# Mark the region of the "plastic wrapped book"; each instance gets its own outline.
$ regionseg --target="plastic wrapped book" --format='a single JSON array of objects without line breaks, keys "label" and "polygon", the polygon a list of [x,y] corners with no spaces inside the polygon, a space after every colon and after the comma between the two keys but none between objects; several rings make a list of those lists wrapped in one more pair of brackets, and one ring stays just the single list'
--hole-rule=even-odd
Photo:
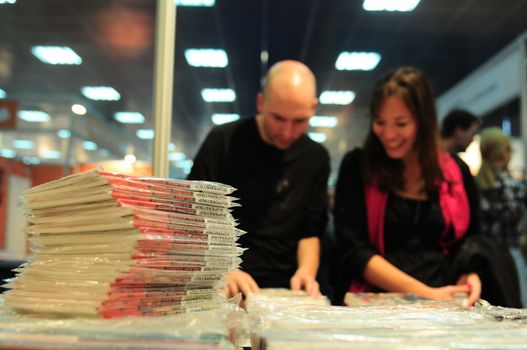
[{"label": "plastic wrapped book", "polygon": [[472,308],[462,307],[458,300],[439,302],[415,299],[413,303],[406,300],[401,304],[390,303],[396,295],[376,298],[378,300],[392,299],[389,303],[373,303],[365,306],[349,307],[328,306],[285,302],[285,300],[253,299],[248,311],[251,324],[251,343],[253,349],[267,350],[278,349],[436,349],[519,349],[527,348],[527,309],[508,309],[491,306],[480,306]]}]

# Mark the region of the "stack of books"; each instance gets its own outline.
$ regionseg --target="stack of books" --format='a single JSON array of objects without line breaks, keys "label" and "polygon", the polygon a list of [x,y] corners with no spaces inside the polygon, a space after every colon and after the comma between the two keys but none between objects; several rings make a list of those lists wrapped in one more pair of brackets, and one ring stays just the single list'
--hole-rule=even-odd
[{"label": "stack of books", "polygon": [[225,283],[222,277],[239,266],[242,249],[236,243],[239,236],[245,232],[236,228],[237,223],[230,213],[230,208],[239,204],[230,195],[236,189],[219,183],[140,177],[95,170],[70,176],[29,189],[22,196],[22,207],[27,212],[30,223],[27,228],[34,254],[27,263],[16,270],[17,276],[5,285],[9,290],[5,296],[5,304],[21,312],[78,316],[96,316],[108,318],[127,316],[155,316],[214,309],[225,300],[219,294]]}]

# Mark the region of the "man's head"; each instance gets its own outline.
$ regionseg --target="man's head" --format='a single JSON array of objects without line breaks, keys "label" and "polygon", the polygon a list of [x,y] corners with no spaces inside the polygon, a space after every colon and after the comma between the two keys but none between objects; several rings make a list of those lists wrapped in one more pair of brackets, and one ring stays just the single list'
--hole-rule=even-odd
[{"label": "man's head", "polygon": [[450,111],[443,121],[441,131],[441,135],[444,141],[446,149],[451,152],[464,152],[473,139],[473,138],[477,133],[481,123],[480,119],[468,111],[459,109],[455,109]]},{"label": "man's head", "polygon": [[311,116],[315,113],[317,104],[316,91],[316,81],[314,75],[309,68],[299,61],[287,60],[276,63],[271,67],[267,75],[263,91],[257,95],[257,106],[259,114],[257,120],[259,131],[264,142],[283,150],[288,148],[303,135]]}]

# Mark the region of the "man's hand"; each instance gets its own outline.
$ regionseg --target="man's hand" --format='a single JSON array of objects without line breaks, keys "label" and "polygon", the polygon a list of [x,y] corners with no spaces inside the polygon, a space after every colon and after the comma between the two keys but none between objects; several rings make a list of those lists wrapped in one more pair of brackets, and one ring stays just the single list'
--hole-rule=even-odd
[{"label": "man's hand", "polygon": [[322,295],[319,289],[319,285],[314,276],[300,269],[298,269],[290,280],[291,291],[298,291],[302,289],[305,290],[308,295],[318,297]]},{"label": "man's hand", "polygon": [[259,288],[257,284],[251,276],[247,273],[239,269],[237,269],[226,276],[228,283],[224,288],[224,291],[227,296],[227,298],[231,298],[241,292],[242,294],[246,296],[252,293],[259,293]]}]

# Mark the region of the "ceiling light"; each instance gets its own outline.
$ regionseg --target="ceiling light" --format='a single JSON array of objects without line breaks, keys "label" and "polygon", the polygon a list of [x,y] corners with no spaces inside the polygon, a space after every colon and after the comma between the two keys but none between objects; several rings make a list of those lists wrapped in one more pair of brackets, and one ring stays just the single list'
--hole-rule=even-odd
[{"label": "ceiling light", "polygon": [[175,0],[175,4],[178,6],[184,6],[203,7],[211,7],[215,5],[215,0]]},{"label": "ceiling light", "polygon": [[267,63],[269,58],[269,54],[267,50],[262,50],[260,54],[260,58],[262,63]]},{"label": "ceiling light", "polygon": [[139,129],[136,131],[136,135],[138,138],[146,140],[153,139],[154,135],[154,130],[152,129]]},{"label": "ceiling light", "polygon": [[0,89],[0,99],[2,99],[6,98],[7,94],[5,91],[6,90]]},{"label": "ceiling light", "polygon": [[38,164],[40,163],[40,159],[38,157],[34,156],[26,156],[28,157],[23,157],[23,162],[26,164]]},{"label": "ceiling light", "polygon": [[185,153],[179,152],[174,152],[176,153],[172,153],[168,155],[169,160],[174,161],[180,161],[186,159],[186,157]]},{"label": "ceiling light", "polygon": [[193,164],[193,161],[190,159],[184,159],[186,160],[181,160],[176,162],[176,166],[180,168],[192,168]]},{"label": "ceiling light", "polygon": [[75,104],[71,106],[71,108],[72,112],[78,115],[85,115],[87,111],[85,107],[83,105],[79,104]]},{"label": "ceiling light", "polygon": [[126,124],[139,124],[144,123],[145,118],[144,117],[141,113],[137,112],[116,112],[114,115],[114,119],[121,123]]},{"label": "ceiling light", "polygon": [[16,0],[0,0],[0,4],[15,4],[16,2]]},{"label": "ceiling light", "polygon": [[47,122],[50,120],[50,116],[46,113],[41,111],[22,110],[18,112],[18,116],[19,118],[28,122]]},{"label": "ceiling light", "polygon": [[93,100],[97,100],[114,101],[119,100],[121,96],[120,93],[111,87],[99,86],[87,86],[81,88],[82,94],[87,98]]},{"label": "ceiling light", "polygon": [[236,100],[236,93],[231,89],[215,89],[207,88],[201,90],[201,95],[203,99],[207,102],[232,102]]},{"label": "ceiling light", "polygon": [[42,157],[48,159],[60,159],[61,155],[61,154],[59,151],[55,150],[45,150],[43,153]]},{"label": "ceiling light", "polygon": [[353,101],[355,97],[355,93],[352,91],[325,91],[320,95],[319,102],[322,104],[328,104],[345,105],[349,104]]},{"label": "ceiling light", "polygon": [[69,138],[71,136],[71,132],[68,130],[62,129],[57,132],[57,136],[60,138]]},{"label": "ceiling light", "polygon": [[334,127],[337,125],[338,121],[339,120],[335,117],[331,116],[320,116],[314,115],[316,116],[311,117],[309,121],[309,125],[312,127]]},{"label": "ceiling light", "polygon": [[98,147],[96,143],[92,141],[88,140],[83,142],[83,147],[84,149],[89,151],[93,151],[97,150]]},{"label": "ceiling light", "polygon": [[212,116],[212,120],[215,125],[219,125],[235,121],[240,119],[240,116],[237,114],[213,114]]},{"label": "ceiling light", "polygon": [[74,52],[71,48],[64,46],[33,46],[31,50],[34,55],[40,60],[45,63],[54,65],[59,64],[80,65],[82,62],[82,58]]},{"label": "ceiling light", "polygon": [[16,152],[14,150],[8,149],[0,149],[0,156],[6,158],[15,158],[16,156]]},{"label": "ceiling light", "polygon": [[373,52],[342,52],[338,57],[334,67],[338,70],[361,70],[366,71],[373,70],[378,64],[381,58],[380,54]]},{"label": "ceiling light", "polygon": [[363,5],[363,9],[367,11],[400,11],[402,12],[413,11],[418,4],[420,0],[364,0]]},{"label": "ceiling light", "polygon": [[124,158],[124,161],[129,164],[131,164],[135,163],[137,159],[135,155],[133,154],[126,154]]},{"label": "ceiling light", "polygon": [[186,49],[185,52],[185,57],[189,65],[196,67],[201,67],[222,68],[228,66],[228,60],[227,55],[225,51],[220,49]]},{"label": "ceiling light", "polygon": [[15,148],[22,149],[32,149],[34,148],[34,144],[33,141],[29,140],[15,140],[13,141],[13,145]]},{"label": "ceiling light", "polygon": [[321,143],[325,142],[327,138],[326,134],[322,133],[316,133],[310,132],[312,133],[308,133],[308,135],[312,140],[316,142]]}]

